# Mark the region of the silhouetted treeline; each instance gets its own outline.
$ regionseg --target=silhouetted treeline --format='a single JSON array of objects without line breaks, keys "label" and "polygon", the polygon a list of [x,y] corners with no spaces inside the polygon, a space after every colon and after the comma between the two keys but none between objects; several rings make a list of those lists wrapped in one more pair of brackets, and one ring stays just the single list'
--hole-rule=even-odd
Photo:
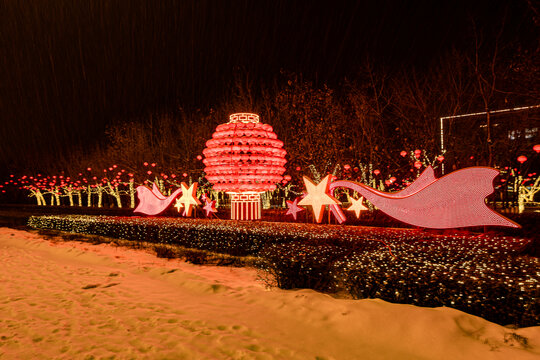
[{"label": "silhouetted treeline", "polygon": [[[169,169],[199,170],[203,165],[195,160],[217,124],[227,121],[229,113],[243,111],[259,112],[262,121],[273,125],[289,154],[289,166],[305,167],[313,163],[320,171],[339,163],[369,163],[400,167],[399,150],[423,149],[434,157],[439,151],[439,116],[539,104],[540,74],[538,36],[538,7],[529,1],[489,1],[490,11],[486,12],[486,2],[410,5],[384,1],[379,4],[340,3],[323,5],[284,1],[181,2],[171,1],[44,1],[0,1],[0,135],[1,173],[79,171],[90,165],[97,167],[118,163],[134,169],[144,161],[154,161]],[[510,142],[507,131],[497,131],[495,115],[486,129],[491,129],[489,140],[477,117],[457,123],[448,140],[448,161],[463,167],[465,163],[500,165],[537,138],[538,112],[530,111],[512,115],[510,128],[518,127],[517,140]],[[525,128],[533,131],[529,137],[525,140]]]}]

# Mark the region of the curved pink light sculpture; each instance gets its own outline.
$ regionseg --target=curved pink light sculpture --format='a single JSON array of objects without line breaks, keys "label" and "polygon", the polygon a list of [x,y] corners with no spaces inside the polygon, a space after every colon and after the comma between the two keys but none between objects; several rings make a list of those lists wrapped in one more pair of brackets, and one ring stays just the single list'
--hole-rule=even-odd
[{"label": "curved pink light sculpture", "polygon": [[181,188],[178,189],[169,196],[166,196],[161,193],[154,183],[152,190],[149,189],[145,186],[138,186],[136,190],[139,201],[138,206],[134,210],[134,212],[143,214],[148,215],[157,215],[163,212],[182,192]]},{"label": "curved pink light sculpture", "polygon": [[[337,187],[344,187],[356,191],[385,213],[398,220],[415,226],[428,228],[439,229],[478,226],[499,226],[519,228],[519,225],[490,209],[485,203],[485,197],[493,192],[493,179],[500,173],[494,169],[482,167],[472,167],[456,171],[440,178],[435,180],[432,167],[428,167],[417,180],[404,190],[394,193],[387,193],[376,190],[363,184],[350,181],[338,181],[331,183],[329,188],[331,195]],[[336,205],[332,205],[331,210],[341,223],[344,218],[342,210]]]}]

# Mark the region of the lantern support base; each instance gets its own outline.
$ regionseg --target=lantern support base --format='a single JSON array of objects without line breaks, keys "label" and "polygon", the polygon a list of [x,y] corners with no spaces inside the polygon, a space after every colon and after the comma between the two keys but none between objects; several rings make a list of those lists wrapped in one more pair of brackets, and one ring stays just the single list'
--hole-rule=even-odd
[{"label": "lantern support base", "polygon": [[261,199],[259,193],[231,193],[231,220],[257,220],[261,219]]}]

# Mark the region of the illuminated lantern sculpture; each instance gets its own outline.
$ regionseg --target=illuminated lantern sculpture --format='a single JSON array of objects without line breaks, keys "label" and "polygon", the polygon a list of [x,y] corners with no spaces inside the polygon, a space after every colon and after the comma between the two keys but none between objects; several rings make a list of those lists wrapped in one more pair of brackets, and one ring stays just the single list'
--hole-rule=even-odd
[{"label": "illuminated lantern sculpture", "polygon": [[284,143],[279,140],[270,125],[259,123],[259,115],[250,113],[238,113],[230,115],[228,123],[218,125],[211,139],[206,142],[206,147],[203,151],[206,177],[216,191],[225,191],[231,194],[231,220],[252,220],[261,218],[261,208],[260,193],[276,189],[276,184],[282,180],[282,175],[285,171],[284,167],[286,151],[282,148]]}]

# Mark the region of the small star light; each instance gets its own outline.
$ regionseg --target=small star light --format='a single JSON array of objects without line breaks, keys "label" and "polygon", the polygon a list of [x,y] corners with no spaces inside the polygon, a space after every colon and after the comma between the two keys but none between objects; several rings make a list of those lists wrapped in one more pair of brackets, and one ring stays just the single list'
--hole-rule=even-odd
[{"label": "small star light", "polygon": [[306,210],[298,205],[299,198],[297,198],[293,201],[286,200],[288,201],[286,201],[288,208],[286,215],[292,215],[295,221],[296,219],[297,221],[297,213]]},{"label": "small star light", "polygon": [[193,183],[189,188],[183,181],[181,184],[182,191],[182,195],[179,199],[179,201],[184,207],[183,216],[191,216],[193,205],[200,205],[201,203],[196,197],[196,191],[198,186],[197,182]]},{"label": "small star light", "polygon": [[348,211],[354,211],[358,219],[360,216],[360,212],[366,210],[368,210],[368,208],[363,205],[363,197],[359,197],[361,198],[357,200],[351,197],[350,199],[352,204],[349,208],[345,209]]},{"label": "small star light", "polygon": [[217,212],[217,210],[215,207],[216,202],[217,201],[213,200],[212,201],[207,198],[205,200],[205,204],[203,208],[203,209],[206,213],[206,216],[209,217],[213,212]]},{"label": "small star light", "polygon": [[324,213],[324,208],[326,205],[341,204],[338,200],[328,194],[329,186],[330,175],[328,175],[318,184],[313,183],[310,179],[304,176],[303,179],[306,187],[307,193],[306,197],[301,200],[298,204],[303,206],[308,205],[312,206],[313,212],[317,223],[321,223]]},{"label": "small star light", "polygon": [[177,209],[179,213],[182,207],[183,209],[183,205],[181,201],[177,198],[175,201],[175,203],[174,207],[177,208]]}]

